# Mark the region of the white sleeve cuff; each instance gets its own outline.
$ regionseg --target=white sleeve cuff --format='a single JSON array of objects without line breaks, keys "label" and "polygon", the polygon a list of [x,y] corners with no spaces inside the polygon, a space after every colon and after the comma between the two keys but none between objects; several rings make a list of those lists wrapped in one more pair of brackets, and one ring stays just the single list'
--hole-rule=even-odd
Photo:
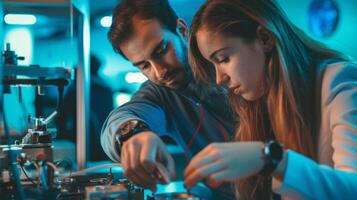
[{"label": "white sleeve cuff", "polygon": [[286,157],[287,155],[287,166],[286,166],[284,179],[283,181],[273,178],[272,189],[276,193],[281,195],[288,199],[311,199],[311,197],[308,193],[304,192],[304,188],[310,186],[306,185],[301,187],[301,184],[307,184],[304,180],[306,173],[311,173],[311,171],[305,169],[317,164],[314,161],[302,155],[291,150],[287,150]]}]

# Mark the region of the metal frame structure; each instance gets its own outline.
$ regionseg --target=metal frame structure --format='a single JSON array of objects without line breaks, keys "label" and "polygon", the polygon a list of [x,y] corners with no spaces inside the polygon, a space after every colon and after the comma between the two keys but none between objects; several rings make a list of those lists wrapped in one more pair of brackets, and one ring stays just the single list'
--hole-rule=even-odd
[{"label": "metal frame structure", "polygon": [[[77,27],[74,27],[78,33],[78,56],[77,77],[76,81],[77,93],[76,111],[77,125],[76,129],[77,135],[76,156],[78,169],[84,169],[87,165],[87,161],[89,137],[89,99],[90,85],[89,87],[90,79],[89,73],[90,65],[89,61],[90,51],[90,19],[89,0],[12,0],[4,0],[4,4],[14,5],[18,4],[31,5],[38,5],[43,6],[50,5],[52,11],[55,11],[54,7],[58,6],[62,13],[64,5],[68,5],[71,19],[71,25]],[[0,43],[1,45],[0,50],[3,50],[3,39],[2,31],[3,29],[2,20],[0,20]],[[3,9],[1,5],[3,1],[0,1],[0,17],[3,13]],[[73,27],[71,27],[71,36],[73,36]],[[74,20],[78,20],[78,23],[74,23]]]},{"label": "metal frame structure", "polygon": [[90,50],[90,20],[89,1],[85,0],[72,0],[72,5],[79,11],[78,22],[78,29],[79,33],[78,36],[79,46],[78,44],[79,51],[79,55],[77,71],[77,83],[76,81],[77,92],[77,144],[76,148],[77,164],[78,169],[86,168],[87,162],[88,151],[89,135],[89,120],[90,108],[89,104],[90,80],[89,72],[90,66],[89,60]]}]

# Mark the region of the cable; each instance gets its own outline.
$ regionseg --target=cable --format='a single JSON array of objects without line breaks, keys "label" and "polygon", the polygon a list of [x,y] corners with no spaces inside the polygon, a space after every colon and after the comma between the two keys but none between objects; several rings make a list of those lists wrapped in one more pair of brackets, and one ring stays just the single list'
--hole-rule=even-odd
[{"label": "cable", "polygon": [[26,171],[22,165],[20,165],[20,167],[22,170],[27,179],[28,180],[35,186],[37,186],[37,183],[33,182],[35,181],[29,177]]},{"label": "cable", "polygon": [[[202,125],[203,121],[205,117],[205,112],[203,107],[201,104],[200,109],[201,115],[200,120],[196,129],[191,139],[187,145],[186,144],[185,157],[186,162],[188,165],[189,159],[189,150],[191,146],[196,138]],[[224,142],[227,142],[229,140],[229,136],[225,129],[221,123],[218,123],[218,128],[220,132],[223,137]]]},{"label": "cable", "polygon": [[122,167],[122,164],[118,163],[113,163],[109,164],[106,164],[92,167],[77,171],[72,173],[73,174],[68,175],[60,176],[62,178],[75,176],[86,173],[92,171],[99,169],[105,168],[108,167]]},{"label": "cable", "polygon": [[47,161],[44,163],[46,164],[51,167],[52,167],[55,172],[57,172],[55,171],[59,172],[59,170],[55,164],[51,162]]},{"label": "cable", "polygon": [[41,168],[40,167],[36,162],[33,162],[34,167],[37,169]]},{"label": "cable", "polygon": [[189,160],[188,152],[189,154],[189,150],[194,141],[198,134],[205,116],[204,108],[203,108],[201,104],[200,109],[201,115],[200,120],[196,129],[191,139],[187,145],[186,144],[185,154],[185,158],[187,165]]},{"label": "cable", "polygon": [[227,132],[224,127],[221,123],[218,123],[218,127],[220,132],[223,137],[224,142],[228,142],[230,138],[229,134]]}]

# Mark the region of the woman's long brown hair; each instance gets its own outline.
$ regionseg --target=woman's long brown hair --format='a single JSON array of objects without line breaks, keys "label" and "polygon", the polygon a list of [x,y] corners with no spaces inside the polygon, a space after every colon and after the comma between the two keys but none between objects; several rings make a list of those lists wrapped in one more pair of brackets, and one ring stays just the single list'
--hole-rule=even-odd
[{"label": "woman's long brown hair", "polygon": [[[196,33],[203,28],[211,33],[218,33],[228,37],[238,37],[248,42],[256,40],[256,27],[261,26],[274,36],[275,44],[271,52],[266,55],[266,76],[265,85],[267,86],[265,96],[255,101],[247,101],[235,95],[230,95],[230,101],[231,105],[239,117],[239,125],[236,131],[235,140],[240,141],[266,141],[270,139],[275,139],[283,144],[285,148],[294,150],[316,160],[317,130],[319,122],[315,114],[320,111],[315,107],[315,91],[315,77],[316,67],[320,61],[331,58],[344,59],[343,55],[326,47],[318,42],[310,38],[290,22],[275,2],[271,0],[208,0],[199,10],[192,23],[189,44],[189,54],[191,65],[194,75],[199,82],[206,83],[212,83],[215,79],[214,66],[201,55],[197,44]],[[236,186],[240,199],[265,199],[270,198],[271,190],[271,180],[267,177],[263,177],[258,174],[244,179],[237,180]]]}]

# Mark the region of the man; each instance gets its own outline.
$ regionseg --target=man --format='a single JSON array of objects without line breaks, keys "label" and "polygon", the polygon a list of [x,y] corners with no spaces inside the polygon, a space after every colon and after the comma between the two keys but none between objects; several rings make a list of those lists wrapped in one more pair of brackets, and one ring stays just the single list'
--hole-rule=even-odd
[{"label": "man", "polygon": [[[162,164],[172,179],[175,173],[175,166],[174,161],[160,137],[167,136],[171,138],[186,151],[187,160],[210,143],[229,140],[234,130],[234,120],[224,95],[207,89],[194,82],[188,60],[187,42],[188,30],[186,23],[176,15],[167,0],[124,0],[114,9],[113,20],[108,36],[114,50],[132,62],[149,80],[133,97],[130,102],[114,110],[107,119],[102,130],[101,142],[106,154],[113,160],[123,163],[124,173],[128,179],[138,185],[155,191],[157,179],[152,175],[158,166]],[[215,190],[221,199],[232,199],[234,194],[223,189]]]}]

